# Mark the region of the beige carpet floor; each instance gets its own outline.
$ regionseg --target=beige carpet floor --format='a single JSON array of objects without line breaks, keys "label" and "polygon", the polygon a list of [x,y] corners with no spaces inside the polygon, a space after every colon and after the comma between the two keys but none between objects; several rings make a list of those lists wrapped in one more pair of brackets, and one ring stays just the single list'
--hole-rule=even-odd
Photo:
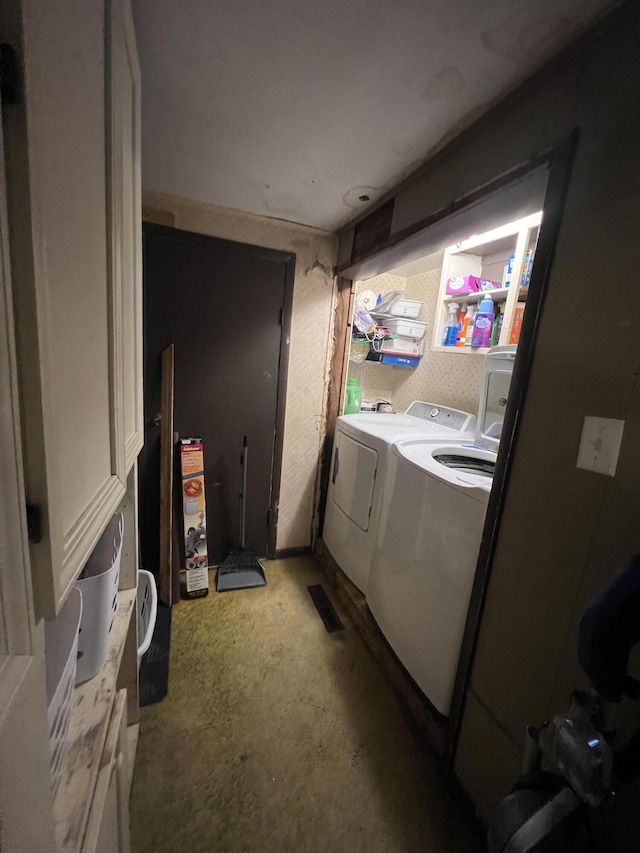
[{"label": "beige carpet floor", "polygon": [[324,580],[312,557],[267,562],[267,588],[208,595],[206,599],[182,602],[174,607],[169,695],[162,703],[142,709],[141,729],[131,802],[132,853],[248,853],[253,850],[268,853],[393,853],[477,851],[481,849],[410,734],[398,702],[345,614],[338,609],[346,630],[327,634],[305,587]]}]

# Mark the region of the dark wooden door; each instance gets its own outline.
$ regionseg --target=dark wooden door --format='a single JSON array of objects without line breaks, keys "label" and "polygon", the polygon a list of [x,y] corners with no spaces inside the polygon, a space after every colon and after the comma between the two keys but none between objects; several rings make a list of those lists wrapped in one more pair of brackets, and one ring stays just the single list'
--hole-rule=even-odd
[{"label": "dark wooden door", "polygon": [[295,255],[144,223],[144,258],[145,446],[140,458],[140,530],[142,563],[153,570],[157,567],[159,532],[159,460],[160,430],[152,421],[160,408],[161,352],[173,342],[175,349],[175,402],[174,429],[183,437],[202,437],[204,444],[208,550],[211,565],[219,564],[233,547],[239,545],[239,500],[240,460],[244,434],[248,439],[247,544],[261,556],[274,556],[280,474],[288,344]]}]

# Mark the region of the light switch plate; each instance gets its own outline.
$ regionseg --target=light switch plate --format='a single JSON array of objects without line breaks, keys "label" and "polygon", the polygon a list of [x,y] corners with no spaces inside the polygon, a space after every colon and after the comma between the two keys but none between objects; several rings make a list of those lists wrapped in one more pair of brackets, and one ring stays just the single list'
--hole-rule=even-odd
[{"label": "light switch plate", "polygon": [[615,475],[625,422],[624,420],[585,416],[578,454],[577,467],[583,469],[611,476]]}]

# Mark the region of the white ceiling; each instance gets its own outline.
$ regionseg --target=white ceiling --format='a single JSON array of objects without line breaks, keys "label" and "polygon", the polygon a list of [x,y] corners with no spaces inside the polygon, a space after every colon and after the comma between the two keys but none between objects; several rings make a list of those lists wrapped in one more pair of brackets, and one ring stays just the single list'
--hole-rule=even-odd
[{"label": "white ceiling", "polygon": [[467,125],[501,94],[511,89],[587,27],[612,0],[317,0],[308,3],[297,0],[132,0],[143,81],[143,183],[146,188],[330,230],[338,229],[372,203],[358,201],[363,194],[374,201],[420,164],[439,141]]}]

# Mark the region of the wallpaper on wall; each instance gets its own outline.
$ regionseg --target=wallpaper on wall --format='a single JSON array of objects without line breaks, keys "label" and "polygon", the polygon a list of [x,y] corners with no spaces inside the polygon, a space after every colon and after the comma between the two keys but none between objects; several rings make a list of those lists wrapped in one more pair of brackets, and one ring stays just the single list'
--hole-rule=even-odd
[{"label": "wallpaper on wall", "polygon": [[390,400],[398,412],[405,411],[414,400],[423,400],[477,414],[483,359],[481,355],[437,353],[430,351],[434,332],[433,328],[441,271],[436,270],[404,279],[387,273],[364,282],[357,282],[356,292],[367,288],[379,293],[397,289],[404,290],[407,298],[423,301],[419,319],[428,323],[425,335],[425,351],[418,368],[395,367],[370,363],[360,366],[350,362],[347,376],[356,378],[363,390],[363,400]]},{"label": "wallpaper on wall", "polygon": [[330,332],[333,314],[336,237],[319,230],[180,198],[145,189],[143,199],[146,218],[185,230],[295,253],[296,259],[285,420],[281,490],[279,506],[277,549],[305,547],[310,544],[318,465],[324,434]]},{"label": "wallpaper on wall", "polygon": [[437,270],[408,278],[406,284],[407,297],[423,301],[421,319],[427,319],[428,325],[426,332],[425,351],[419,367],[414,370],[407,368],[395,368],[394,401],[397,411],[404,411],[414,399],[425,400],[476,414],[484,359],[480,354],[453,354],[432,352],[431,347],[434,331],[433,324],[439,287],[441,271]]}]

